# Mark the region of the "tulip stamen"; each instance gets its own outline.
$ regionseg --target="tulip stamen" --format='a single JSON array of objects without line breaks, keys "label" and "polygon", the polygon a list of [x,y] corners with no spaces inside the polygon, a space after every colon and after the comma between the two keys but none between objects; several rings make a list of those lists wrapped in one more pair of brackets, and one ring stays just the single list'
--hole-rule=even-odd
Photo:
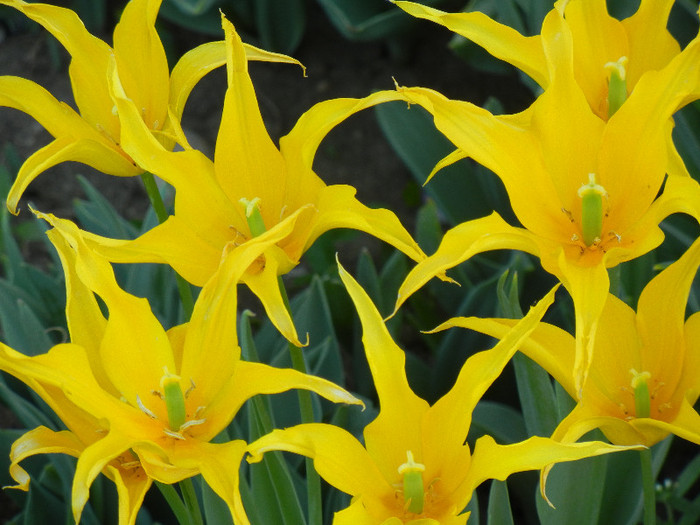
[{"label": "tulip stamen", "polygon": [[149,409],[145,406],[139,396],[137,394],[136,398],[136,402],[139,409],[152,419],[157,419],[157,416]]}]

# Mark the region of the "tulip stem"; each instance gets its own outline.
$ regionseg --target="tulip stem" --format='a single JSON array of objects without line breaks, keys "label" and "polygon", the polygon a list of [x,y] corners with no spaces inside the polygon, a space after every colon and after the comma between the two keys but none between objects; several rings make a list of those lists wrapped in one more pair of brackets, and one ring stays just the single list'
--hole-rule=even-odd
[{"label": "tulip stem", "polygon": [[656,525],[656,504],[655,483],[652,464],[652,458],[651,449],[648,448],[640,451],[643,490],[644,504],[644,525]]},{"label": "tulip stem", "polygon": [[156,481],[155,483],[176,517],[177,521],[180,525],[189,525],[191,520],[188,510],[175,489],[172,485],[163,483]]},{"label": "tulip stem", "polygon": [[[322,525],[322,503],[321,482],[320,477],[314,466],[313,459],[307,457],[305,461],[307,484],[308,525]],[[298,394],[302,423],[311,423],[315,422],[312,399],[309,391],[299,389]],[[302,349],[289,342],[288,345],[293,368],[302,373],[306,374],[307,370]],[[285,286],[281,276],[278,277],[279,286],[285,306],[291,316],[291,308]]]},{"label": "tulip stem", "polygon": [[189,512],[190,518],[190,523],[193,525],[203,525],[203,519],[197,495],[191,478],[187,478],[179,482],[179,484],[185,504]]},{"label": "tulip stem", "polygon": [[[149,172],[145,172],[140,175],[152,206],[155,212],[159,222],[161,224],[167,220],[168,214],[161,194],[157,186],[154,175]],[[175,272],[177,286],[185,316],[185,320],[190,320],[194,306],[194,301],[191,288],[185,279]]]}]

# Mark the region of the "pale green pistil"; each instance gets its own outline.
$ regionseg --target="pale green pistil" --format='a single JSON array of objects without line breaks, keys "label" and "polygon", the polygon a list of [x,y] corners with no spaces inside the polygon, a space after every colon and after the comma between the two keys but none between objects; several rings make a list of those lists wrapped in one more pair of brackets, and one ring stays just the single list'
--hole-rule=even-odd
[{"label": "pale green pistil", "polygon": [[608,118],[612,117],[625,101],[627,97],[626,72],[626,65],[628,61],[627,57],[623,56],[615,62],[608,62],[604,67],[610,74],[608,82]]},{"label": "pale green pistil", "polygon": [[266,228],[260,210],[260,198],[256,197],[255,199],[249,200],[245,198],[240,198],[239,203],[243,205],[245,209],[245,214],[252,237],[256,237],[266,232]]},{"label": "pale green pistil", "polygon": [[603,198],[607,196],[606,190],[600,185],[596,183],[595,173],[590,173],[588,183],[581,186],[578,191],[578,195],[582,198],[581,213],[581,224],[583,240],[586,246],[591,246],[597,244],[601,241],[603,216],[604,216],[603,203]]},{"label": "pale green pistil", "polygon": [[407,462],[398,467],[398,471],[403,477],[403,495],[407,510],[412,513],[418,514],[422,513],[424,504],[424,489],[422,473],[426,470],[424,465],[416,462],[411,451],[407,451]]},{"label": "pale green pistil", "polygon": [[629,371],[633,375],[631,383],[634,392],[635,406],[635,413],[637,418],[649,418],[651,410],[650,403],[650,394],[648,386],[648,381],[652,375],[648,372],[644,372],[638,373],[634,368]]},{"label": "pale green pistil", "polygon": [[164,366],[164,374],[160,382],[164,400],[167,410],[169,426],[172,431],[178,432],[186,421],[185,397],[180,386],[180,377],[170,373]]}]

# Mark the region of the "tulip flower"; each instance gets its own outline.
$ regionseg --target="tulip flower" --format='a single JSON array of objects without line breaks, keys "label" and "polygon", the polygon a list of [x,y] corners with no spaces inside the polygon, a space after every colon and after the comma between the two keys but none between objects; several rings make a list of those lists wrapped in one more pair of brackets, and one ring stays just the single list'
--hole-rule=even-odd
[{"label": "tulip flower", "polygon": [[[611,442],[620,445],[640,444],[650,447],[671,433],[700,445],[700,416],[694,407],[700,393],[700,313],[695,313],[686,320],[685,312],[691,286],[700,262],[700,241],[695,241],[688,251],[649,282],[640,295],[636,312],[612,294],[608,295],[594,340],[594,351],[588,380],[574,409],[558,426],[551,437],[564,442],[573,442],[592,429],[600,428]],[[576,393],[574,377],[575,340],[569,333],[546,323],[541,323],[521,346],[521,351],[541,365],[574,397]],[[455,318],[440,327],[458,326],[469,328],[497,337],[505,335],[517,321],[504,319],[474,320]]]},{"label": "tulip flower", "polygon": [[262,233],[294,220],[294,228],[243,274],[242,280],[260,299],[273,323],[294,344],[301,345],[279,289],[278,278],[297,265],[301,256],[323,232],[336,228],[351,228],[367,232],[393,245],[416,261],[424,258],[424,254],[393,213],[387,210],[366,208],[355,197],[355,189],[347,185],[326,185],[312,170],[313,157],[322,138],[339,122],[366,107],[399,97],[395,91],[378,92],[364,99],[337,99],[320,103],[303,115],[289,134],[281,139],[278,150],[265,129],[248,71],[246,55],[240,39],[231,23],[222,19],[226,37],[228,84],[213,162],[198,150],[168,151],[150,133],[140,117],[138,107],[125,91],[115,70],[112,78],[114,99],[122,120],[122,146],[138,164],[172,185],[176,189],[174,215],[133,241],[128,241],[91,237],[97,250],[115,262],[166,262],[191,284],[202,286],[220,266],[223,249],[230,244],[243,245]]},{"label": "tulip flower", "polygon": [[[292,370],[241,361],[236,332],[237,284],[245,267],[235,261],[252,263],[266,248],[288,232],[281,228],[239,248],[231,248],[238,257],[229,257],[202,290],[190,321],[166,331],[155,317],[145,299],[135,297],[118,288],[109,262],[88,248],[74,223],[44,214],[55,228],[48,233],[64,264],[67,286],[67,318],[71,342],[57,345],[44,354],[29,357],[0,344],[0,368],[28,384],[57,412],[69,429],[58,433],[42,427],[23,435],[13,447],[11,473],[21,489],[26,487],[29,478],[18,462],[33,454],[62,452],[78,457],[72,491],[72,508],[77,523],[88,496],[91,483],[101,471],[117,484],[121,525],[132,524],[152,479],[169,485],[199,474],[227,504],[236,524],[248,524],[239,491],[239,466],[247,445],[242,439],[215,444],[211,441],[227,427],[244,402],[255,395],[276,393],[299,387],[314,391],[334,402],[361,403],[351,395],[329,381]],[[103,316],[96,295],[105,303],[109,317]]]},{"label": "tulip flower", "polygon": [[548,89],[527,109],[520,114],[495,116],[485,110],[465,102],[451,100],[426,88],[398,88],[408,102],[421,105],[433,114],[436,126],[458,147],[458,152],[437,166],[468,156],[490,169],[503,181],[516,215],[523,227],[508,225],[497,214],[458,225],[446,233],[437,252],[414,267],[399,290],[398,306],[432,277],[482,251],[498,249],[518,249],[538,256],[544,269],[556,276],[565,286],[574,300],[577,333],[576,376],[580,391],[592,357],[592,339],[610,287],[607,269],[642,255],[659,245],[665,237],[658,224],[668,215],[680,212],[700,217],[700,189],[696,181],[687,176],[665,176],[671,162],[665,134],[673,112],[697,89],[700,58],[700,40],[695,40],[684,52],[675,56],[665,68],[642,75],[626,102],[606,122],[594,113],[576,79],[572,58],[575,52],[572,32],[557,8],[548,14],[543,24],[541,40],[549,69]]},{"label": "tulip flower", "polygon": [[[0,105],[15,108],[32,116],[54,137],[53,141],[30,156],[21,168],[8,196],[7,207],[16,214],[18,201],[29,184],[43,171],[64,161],[78,161],[110,175],[135,176],[145,171],[120,146],[121,118],[110,95],[108,77],[111,60],[115,61],[125,89],[138,108],[139,118],[151,133],[166,147],[171,149],[175,142],[187,143],[179,124],[187,98],[194,86],[206,73],[225,63],[225,47],[223,42],[213,42],[202,45],[185,54],[170,74],[164,49],[154,26],[161,0],[133,0],[126,5],[114,32],[114,48],[89,33],[75,12],[65,8],[41,3],[28,3],[21,0],[0,0],[0,4],[11,6],[46,28],[72,54],[69,70],[77,112],[65,103],[59,101],[40,85],[21,77],[0,76]],[[295,63],[291,58],[246,46],[248,59]]]},{"label": "tulip flower", "polygon": [[250,444],[251,462],[258,461],[265,452],[272,450],[290,451],[313,458],[316,469],[327,482],[353,497],[351,505],[335,515],[333,523],[339,525],[397,523],[439,523],[445,525],[466,524],[469,513],[463,512],[478,485],[488,479],[504,479],[512,473],[542,468],[549,464],[607,453],[621,448],[598,442],[562,444],[548,438],[533,437],[519,443],[504,445],[498,444],[488,435],[477,440],[473,450],[465,443],[476,404],[538,322],[554,298],[554,289],[542,300],[492,349],[474,354],[465,362],[452,389],[432,406],[415,394],[408,384],[405,371],[405,354],[391,338],[379,312],[361,287],[340,267],[340,275],[353,300],[363,327],[363,342],[379,399],[380,413],[364,430],[364,445],[344,429],[322,423],[304,424],[282,430],[276,430]]},{"label": "tulip flower", "polygon": [[[607,120],[634,90],[638,82],[646,72],[663,69],[679,55],[693,52],[698,36],[683,50],[667,29],[668,17],[675,0],[642,0],[637,11],[627,19],[620,21],[608,14],[606,0],[557,0],[554,10],[564,15],[573,40],[573,53],[567,58],[572,61],[575,78],[591,108],[601,119]],[[552,43],[546,41],[557,36],[544,30],[540,35],[524,36],[511,27],[498,23],[481,12],[449,13],[413,2],[395,1],[396,5],[413,16],[433,21],[474,42],[496,57],[509,63],[526,73],[543,89],[547,89],[553,80],[553,56],[546,50]],[[675,110],[700,96],[700,84],[696,83],[695,87],[686,97],[679,100]]]}]

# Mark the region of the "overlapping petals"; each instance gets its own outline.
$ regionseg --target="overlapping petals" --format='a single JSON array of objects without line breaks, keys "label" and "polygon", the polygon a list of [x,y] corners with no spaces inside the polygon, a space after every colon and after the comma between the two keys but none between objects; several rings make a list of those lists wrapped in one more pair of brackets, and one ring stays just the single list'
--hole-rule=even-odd
[{"label": "overlapping petals", "polygon": [[338,99],[320,103],[303,115],[289,134],[281,139],[279,151],[265,130],[248,70],[245,50],[232,25],[223,19],[226,36],[228,88],[213,162],[196,150],[171,152],[158,143],[138,116],[140,110],[125,90],[115,68],[112,78],[113,95],[122,121],[122,146],[140,166],[164,179],[176,188],[175,213],[162,224],[132,242],[92,237],[95,247],[111,260],[121,262],[160,262],[169,264],[191,283],[202,286],[220,265],[225,247],[242,246],[261,232],[250,225],[257,216],[260,231],[272,231],[291,220],[295,226],[244,273],[242,280],[261,300],[271,320],[290,341],[301,344],[279,291],[278,277],[298,264],[300,257],[322,233],[334,228],[352,228],[367,232],[395,246],[414,260],[421,260],[425,256],[393,213],[387,210],[366,208],[355,197],[355,188],[343,185],[326,186],[312,170],[313,157],[323,137],[337,124],[360,110],[385,101],[401,98],[395,91],[378,92],[364,99]]},{"label": "overlapping petals", "polygon": [[[698,339],[699,314],[695,313],[685,320],[686,305],[693,280],[700,261],[700,241],[696,241],[683,256],[653,279],[642,292],[636,312],[613,295],[608,295],[593,344],[595,348],[588,381],[575,408],[558,426],[552,437],[565,442],[575,441],[591,429],[600,428],[613,443],[653,445],[671,433],[700,445],[700,417],[693,407],[700,394]],[[573,397],[576,393],[573,373],[575,342],[571,335],[555,326],[541,323],[522,346],[521,350],[548,371]],[[499,337],[508,332],[516,321],[503,319],[480,320],[456,318],[440,327],[461,326]],[[648,391],[647,398],[639,399],[635,389],[643,381]],[[647,414],[638,414],[639,406],[647,406]]]},{"label": "overlapping petals", "polygon": [[[398,88],[408,101],[422,106],[434,115],[436,125],[460,150],[444,162],[449,162],[466,155],[494,171],[504,183],[513,209],[524,228],[511,227],[495,215],[460,225],[446,234],[437,252],[414,268],[400,289],[397,307],[433,276],[484,250],[514,248],[538,255],[544,268],[559,278],[572,295],[576,311],[577,343],[576,366],[579,390],[585,380],[592,353],[591,342],[607,296],[609,281],[606,269],[650,251],[662,242],[663,234],[658,224],[669,214],[681,212],[700,218],[700,187],[691,177],[665,177],[672,156],[665,136],[672,113],[697,87],[692,79],[697,75],[700,45],[694,44],[673,58],[669,66],[659,71],[650,71],[640,79],[630,97],[607,122],[595,115],[575,79],[572,58],[574,52],[572,32],[557,9],[546,17],[542,31],[543,52],[549,63],[549,85],[528,110],[516,115],[496,116],[471,104],[448,99],[434,91],[423,88]],[[582,196],[584,191],[596,192],[599,207],[593,212]],[[598,224],[591,227],[591,213]]]},{"label": "overlapping petals", "polygon": [[[68,299],[67,313],[72,342],[54,347],[48,353],[29,358],[3,345],[0,349],[0,368],[19,377],[42,396],[64,421],[71,432],[56,433],[40,428],[21,438],[13,449],[13,477],[24,487],[28,477],[17,463],[29,455],[50,452],[65,452],[78,457],[73,487],[73,510],[77,521],[88,497],[91,482],[102,471],[118,484],[122,523],[134,523],[136,513],[152,479],[171,484],[200,473],[227,504],[237,523],[248,523],[238,492],[238,466],[247,446],[242,440],[215,445],[209,442],[226,427],[245,401],[256,394],[276,393],[299,387],[312,390],[335,402],[360,403],[333,383],[288,369],[241,361],[235,326],[237,300],[236,285],[243,272],[263,251],[289,232],[280,227],[277,237],[268,235],[235,250],[200,293],[191,321],[166,332],[151,312],[146,300],[132,296],[118,288],[109,263],[88,248],[74,223],[45,215],[55,228],[48,232],[66,268]],[[104,319],[94,293],[104,301],[110,315]],[[284,225],[291,230],[293,221]]]},{"label": "overlapping petals", "polygon": [[[347,431],[330,425],[308,424],[271,432],[250,445],[251,461],[257,461],[268,450],[286,450],[312,457],[318,471],[330,484],[353,496],[353,504],[335,515],[334,523],[430,523],[465,524],[469,514],[463,512],[475,488],[485,479],[504,479],[513,472],[542,468],[550,463],[571,460],[614,451],[618,448],[598,442],[565,445],[546,438],[534,438],[512,445],[500,445],[488,436],[478,440],[473,453],[464,442],[470,427],[473,409],[519,346],[533,329],[553,299],[554,289],[491,350],[480,352],[469,358],[463,367],[453,388],[432,406],[414,394],[405,377],[405,354],[391,338],[378,312],[365,292],[341,267],[340,275],[354,302],[363,326],[363,341],[380,402],[380,414],[364,430],[364,447]],[[422,490],[408,494],[405,476],[420,472]],[[422,499],[422,505],[413,508],[412,499]]]},{"label": "overlapping petals", "polygon": [[[187,99],[194,85],[211,70],[224,64],[226,56],[224,42],[207,43],[192,50],[183,56],[170,74],[164,49],[155,28],[155,21],[162,0],[133,0],[125,6],[121,19],[115,28],[113,48],[88,32],[75,12],[65,8],[41,3],[28,3],[21,0],[2,0],[0,4],[11,6],[46,28],[72,54],[69,70],[77,112],[35,83],[19,77],[0,76],[0,105],[15,108],[32,116],[54,137],[53,141],[30,156],[20,170],[7,198],[8,208],[16,214],[19,200],[29,184],[43,171],[64,161],[79,161],[107,174],[122,176],[138,175],[144,171],[120,145],[120,130],[122,122],[110,94],[108,79],[111,63],[115,61],[125,89],[138,108],[139,118],[167,149],[171,149],[176,142],[186,142],[179,123]],[[268,52],[246,45],[246,53],[251,60],[296,62],[286,56]]]}]

